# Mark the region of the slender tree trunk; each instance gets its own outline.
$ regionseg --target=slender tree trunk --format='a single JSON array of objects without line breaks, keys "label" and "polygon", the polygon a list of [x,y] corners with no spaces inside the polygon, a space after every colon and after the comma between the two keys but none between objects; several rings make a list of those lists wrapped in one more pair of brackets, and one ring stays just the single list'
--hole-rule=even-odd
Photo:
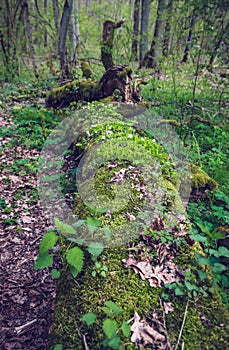
[{"label": "slender tree trunk", "polygon": [[191,48],[193,35],[194,28],[196,21],[196,12],[194,9],[192,16],[189,30],[186,42],[186,45],[184,51],[184,55],[181,61],[181,63],[186,63],[188,59],[189,52]]},{"label": "slender tree trunk", "polygon": [[62,75],[68,77],[69,75],[69,69],[67,61],[66,52],[66,45],[67,31],[71,15],[72,10],[73,0],[65,0],[62,16],[60,26],[60,30],[58,47],[58,51],[60,62],[60,68],[62,72]]},{"label": "slender tree trunk", "polygon": [[28,3],[27,1],[24,1],[25,13],[26,24],[28,40],[29,41],[30,53],[32,61],[34,72],[34,73],[37,79],[39,75],[38,72],[38,68],[36,63],[35,52],[33,43],[31,30],[30,17]]},{"label": "slender tree trunk", "polygon": [[60,22],[59,4],[57,0],[52,0],[53,6],[54,17],[55,23],[55,27],[57,32],[59,32]]},{"label": "slender tree trunk", "polygon": [[148,49],[148,35],[149,17],[149,0],[142,0],[141,15],[141,19],[140,38],[140,66],[146,53]]},{"label": "slender tree trunk", "polygon": [[210,69],[211,66],[212,67],[214,61],[216,57],[221,44],[225,36],[228,32],[229,28],[229,22],[228,22],[225,28],[217,35],[216,44],[214,50],[212,50],[212,53],[210,57],[208,65]]},{"label": "slender tree trunk", "polygon": [[140,0],[135,0],[134,5],[134,14],[133,18],[134,22],[133,33],[132,50],[132,58],[135,60],[137,60],[138,56],[138,47],[139,31],[140,13]]},{"label": "slender tree trunk", "polygon": [[166,18],[165,31],[164,36],[163,49],[162,54],[163,52],[164,57],[168,57],[169,51],[169,44],[170,40],[171,26],[172,17],[173,9],[173,0],[169,0],[167,12]]},{"label": "slender tree trunk", "polygon": [[73,43],[72,41],[74,51],[73,52],[72,60],[72,64],[75,64],[76,60],[76,53],[80,43],[80,37],[79,22],[78,18],[79,8],[78,0],[74,1],[73,2],[72,21],[72,23],[73,41]]},{"label": "slender tree trunk", "polygon": [[[47,47],[48,43],[48,35],[47,30],[45,27],[44,38],[44,47]],[[48,0],[44,0],[44,11],[45,15],[47,15],[48,5]]]},{"label": "slender tree trunk", "polygon": [[167,0],[159,0],[158,2],[157,17],[155,25],[154,37],[149,52],[147,52],[144,58],[143,65],[149,68],[157,68],[159,64],[160,55],[162,55],[162,49],[163,37],[165,25],[164,17],[167,3]]}]

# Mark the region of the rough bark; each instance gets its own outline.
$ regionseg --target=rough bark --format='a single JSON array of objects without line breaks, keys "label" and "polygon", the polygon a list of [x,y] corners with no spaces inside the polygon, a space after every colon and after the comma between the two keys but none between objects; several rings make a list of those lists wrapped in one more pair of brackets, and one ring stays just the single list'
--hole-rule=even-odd
[{"label": "rough bark", "polygon": [[149,0],[142,0],[141,15],[141,19],[140,38],[140,66],[148,49],[148,35],[149,17]]},{"label": "rough bark", "polygon": [[138,58],[138,43],[139,31],[140,13],[140,0],[135,0],[134,7],[134,14],[133,18],[134,22],[133,31],[132,50],[132,59],[137,60]]},{"label": "rough bark", "polygon": [[62,16],[60,26],[60,30],[58,47],[58,51],[60,62],[60,67],[63,76],[68,77],[69,75],[69,71],[66,54],[66,43],[67,31],[71,15],[72,10],[73,0],[65,0]]},{"label": "rough bark", "polygon": [[115,65],[114,64],[112,56],[113,43],[114,35],[114,31],[116,28],[120,28],[124,22],[124,21],[115,22],[111,21],[105,21],[103,25],[103,37],[101,49],[101,56],[102,62],[106,70],[111,67]]},{"label": "rough bark", "polygon": [[160,55],[162,54],[162,48],[164,29],[165,24],[164,17],[167,1],[168,0],[159,0],[158,4],[157,15],[157,19],[155,25],[154,37],[149,51],[146,54],[144,58],[143,63],[142,65],[148,68],[157,68],[159,64]]},{"label": "rough bark", "polygon": [[99,81],[90,80],[84,81],[74,81],[67,84],[59,88],[53,90],[48,96],[46,100],[47,107],[62,108],[68,106],[72,102],[84,101],[89,102],[96,100],[102,99],[112,95],[116,89],[117,91],[118,89],[122,102],[133,101],[137,102],[138,98],[137,94],[134,90],[131,85],[132,77],[131,78],[132,70],[128,66],[123,65],[115,66],[109,68],[102,77]]}]

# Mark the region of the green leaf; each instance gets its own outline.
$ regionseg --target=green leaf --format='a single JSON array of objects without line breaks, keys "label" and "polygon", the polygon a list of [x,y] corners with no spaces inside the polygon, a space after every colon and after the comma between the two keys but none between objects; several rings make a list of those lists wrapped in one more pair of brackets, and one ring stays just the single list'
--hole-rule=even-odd
[{"label": "green leaf", "polygon": [[54,219],[54,223],[57,228],[62,235],[72,234],[76,234],[76,232],[75,230],[72,226],[65,223],[61,221],[56,217]]},{"label": "green leaf", "polygon": [[85,239],[79,239],[71,237],[67,237],[66,239],[71,242],[76,243],[78,245],[83,245],[85,241]]},{"label": "green leaf", "polygon": [[103,346],[106,347],[110,346],[109,347],[109,348],[114,349],[122,350],[124,348],[120,347],[121,341],[120,337],[116,334],[111,338],[109,339],[105,339],[103,342]]},{"label": "green leaf", "polygon": [[102,252],[104,248],[104,246],[102,242],[92,242],[92,244],[91,242],[87,248],[88,252],[92,255],[92,257],[96,259]]},{"label": "green leaf", "polygon": [[39,254],[34,265],[34,270],[42,269],[45,268],[50,267],[53,263],[53,257],[47,252],[46,252],[42,254]]},{"label": "green leaf", "polygon": [[118,328],[118,325],[116,321],[108,318],[106,319],[105,319],[103,323],[103,327],[102,327],[105,334],[108,338],[112,338],[115,334]]},{"label": "green leaf", "polygon": [[219,256],[221,256],[229,258],[229,249],[225,248],[227,247],[221,246],[218,248],[218,252]]},{"label": "green leaf", "polygon": [[199,259],[198,257],[198,264],[203,265],[209,265],[210,263],[209,259],[204,257],[200,257]]},{"label": "green leaf", "polygon": [[51,272],[51,276],[53,279],[61,277],[60,276],[60,271],[59,271],[56,269],[52,269]]},{"label": "green leaf", "polygon": [[77,270],[77,272],[80,272],[82,269],[83,265],[84,255],[83,251],[79,248],[78,247],[74,247],[72,248],[67,250],[66,255],[67,262]]},{"label": "green leaf", "polygon": [[175,294],[176,296],[180,296],[184,295],[184,293],[181,289],[177,287],[176,289],[175,287]]},{"label": "green leaf", "polygon": [[129,338],[131,333],[131,330],[129,324],[125,321],[123,321],[121,328],[122,331],[124,336]]},{"label": "green leaf", "polygon": [[208,241],[208,237],[204,236],[202,236],[199,234],[193,234],[189,236],[192,240],[199,242],[204,242]]},{"label": "green leaf", "polygon": [[186,280],[185,285],[188,291],[196,290],[197,292],[199,290],[198,286],[194,285],[196,284],[191,284],[188,280],[187,282]]},{"label": "green leaf", "polygon": [[87,220],[79,220],[73,224],[72,223],[72,227],[77,228],[83,225],[86,221]]},{"label": "green leaf", "polygon": [[58,235],[57,235],[52,231],[48,232],[43,236],[43,237],[41,242],[39,246],[39,253],[42,254],[46,252],[55,245],[58,240]]},{"label": "green leaf", "polygon": [[111,236],[112,232],[108,226],[103,226],[103,229],[105,233],[106,238],[109,242],[111,240]]},{"label": "green leaf", "polygon": [[221,272],[226,270],[227,268],[224,264],[218,263],[214,263],[213,268],[212,266],[212,271],[215,273],[221,273]]},{"label": "green leaf", "polygon": [[117,305],[117,304],[110,300],[107,301],[106,300],[104,304],[113,311],[113,314],[118,314],[122,312],[122,308],[121,310]]},{"label": "green leaf", "polygon": [[63,348],[62,344],[57,344],[54,348],[53,350],[62,350]]},{"label": "green leaf", "polygon": [[95,219],[91,217],[87,217],[87,222],[88,228],[90,232],[90,233],[94,233],[99,226],[100,226],[101,222],[99,219]]},{"label": "green leaf", "polygon": [[85,314],[82,318],[82,319],[85,323],[86,321],[87,326],[91,326],[95,322],[97,315],[93,313],[89,313]]}]

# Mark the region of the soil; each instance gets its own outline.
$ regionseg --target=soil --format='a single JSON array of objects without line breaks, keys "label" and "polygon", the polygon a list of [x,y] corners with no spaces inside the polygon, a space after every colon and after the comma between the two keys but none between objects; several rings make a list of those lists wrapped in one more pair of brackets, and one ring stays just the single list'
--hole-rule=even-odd
[{"label": "soil", "polygon": [[[0,139],[1,150],[0,155],[1,172],[0,179],[1,212],[0,217],[0,292],[1,296],[0,305],[1,310],[0,315],[0,349],[5,350],[16,349],[43,350],[48,349],[47,343],[49,330],[52,320],[56,285],[56,281],[51,278],[49,271],[45,270],[34,271],[33,266],[37,256],[39,243],[43,235],[51,225],[49,218],[45,216],[38,199],[31,199],[31,193],[36,194],[36,174],[33,172],[26,174],[22,172],[14,172],[12,166],[15,160],[27,158],[33,160],[37,158],[39,154],[39,150],[27,149],[23,146],[5,147],[10,142],[10,138]],[[0,106],[0,127],[7,126],[12,124],[9,105],[4,111]]]}]

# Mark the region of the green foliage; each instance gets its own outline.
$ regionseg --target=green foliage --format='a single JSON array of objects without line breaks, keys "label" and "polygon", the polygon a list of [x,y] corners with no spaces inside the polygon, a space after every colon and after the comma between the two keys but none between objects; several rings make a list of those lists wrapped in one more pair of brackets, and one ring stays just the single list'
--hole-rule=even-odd
[{"label": "green foliage", "polygon": [[68,249],[66,253],[66,259],[71,268],[73,267],[74,268],[70,270],[75,278],[79,272],[81,272],[83,265],[84,255],[83,251],[79,248],[78,247],[75,247]]},{"label": "green foliage", "polygon": [[96,320],[97,316],[96,314],[92,313],[89,313],[85,314],[82,318],[82,319],[85,323],[86,321],[87,326],[90,326],[94,324]]}]

